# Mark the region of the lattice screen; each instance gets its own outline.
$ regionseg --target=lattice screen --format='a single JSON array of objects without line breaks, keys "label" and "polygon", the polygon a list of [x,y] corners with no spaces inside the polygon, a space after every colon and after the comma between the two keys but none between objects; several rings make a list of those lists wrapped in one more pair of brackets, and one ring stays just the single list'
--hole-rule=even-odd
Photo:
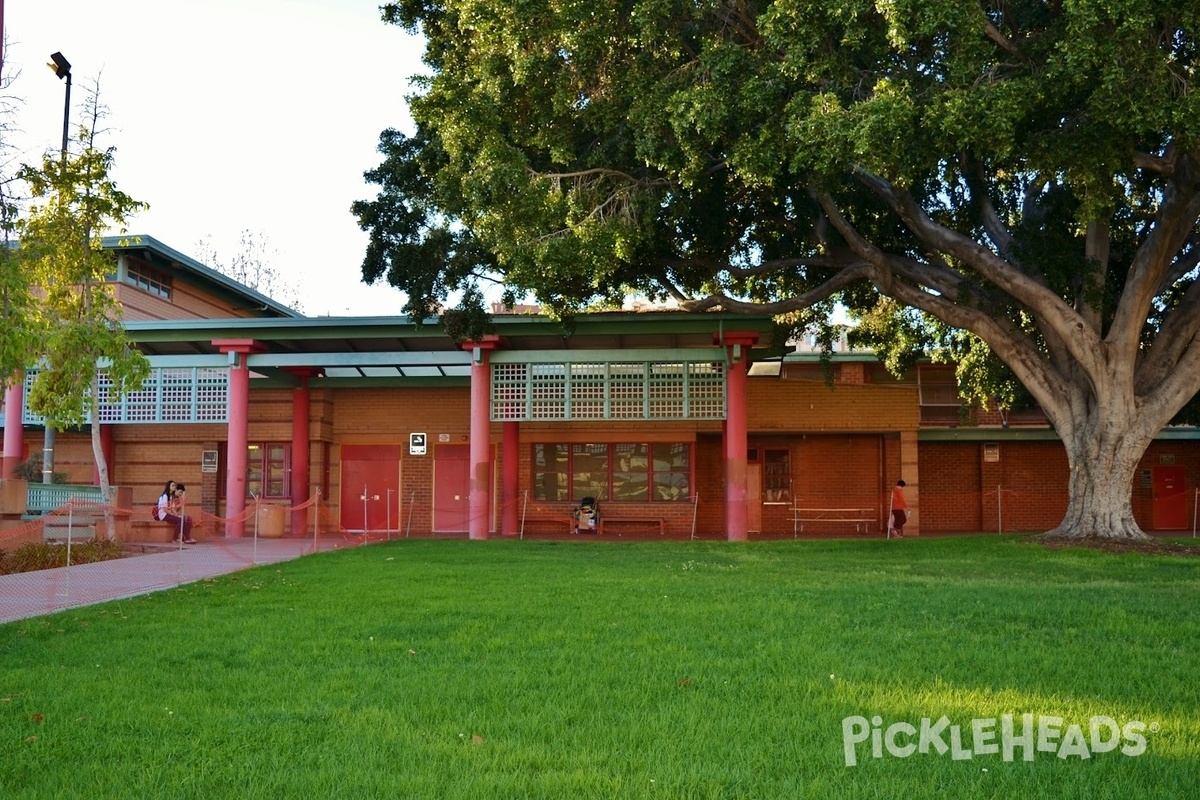
[{"label": "lattice screen", "polygon": [[[110,402],[105,399],[112,382],[106,373],[100,372],[99,383],[102,398],[99,409],[101,423],[112,424],[227,422],[228,394],[228,371],[224,369],[204,368],[155,368],[142,388],[117,402]],[[24,424],[42,425],[42,417],[34,415],[26,408],[23,414]],[[25,384],[27,397],[36,372],[29,371]]]},{"label": "lattice screen", "polygon": [[722,419],[726,416],[724,364],[704,362],[566,362],[520,364],[506,363],[492,364],[491,419],[495,421],[571,421],[616,419],[639,420],[691,419]]}]

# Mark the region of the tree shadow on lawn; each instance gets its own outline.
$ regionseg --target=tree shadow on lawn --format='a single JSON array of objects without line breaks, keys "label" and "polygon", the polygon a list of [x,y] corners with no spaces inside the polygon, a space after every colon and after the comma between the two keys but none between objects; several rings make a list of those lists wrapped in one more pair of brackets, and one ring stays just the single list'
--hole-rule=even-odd
[{"label": "tree shadow on lawn", "polygon": [[1142,540],[1114,539],[1099,537],[1072,538],[1064,537],[1052,537],[1044,534],[1032,537],[1030,541],[1040,544],[1049,549],[1057,550],[1072,547],[1084,547],[1110,553],[1136,553],[1150,555],[1200,556],[1200,543],[1194,545],[1174,541],[1152,538]]}]

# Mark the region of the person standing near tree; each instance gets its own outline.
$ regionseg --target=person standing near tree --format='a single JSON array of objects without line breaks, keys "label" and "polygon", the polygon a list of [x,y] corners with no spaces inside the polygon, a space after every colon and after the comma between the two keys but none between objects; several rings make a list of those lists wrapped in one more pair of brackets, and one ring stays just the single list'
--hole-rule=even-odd
[{"label": "person standing near tree", "polygon": [[890,529],[895,538],[903,538],[903,528],[907,520],[907,512],[908,506],[904,491],[906,484],[904,480],[900,479],[892,490],[891,499],[891,512]]}]

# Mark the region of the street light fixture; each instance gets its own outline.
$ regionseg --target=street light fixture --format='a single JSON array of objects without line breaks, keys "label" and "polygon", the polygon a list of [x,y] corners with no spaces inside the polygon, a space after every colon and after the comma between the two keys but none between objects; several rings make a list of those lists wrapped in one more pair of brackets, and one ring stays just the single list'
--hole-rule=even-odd
[{"label": "street light fixture", "polygon": [[67,152],[69,125],[70,92],[72,83],[71,72],[71,65],[61,52],[55,52],[50,57],[52,62],[46,65],[61,79],[65,79],[65,96],[61,156],[64,160]]}]

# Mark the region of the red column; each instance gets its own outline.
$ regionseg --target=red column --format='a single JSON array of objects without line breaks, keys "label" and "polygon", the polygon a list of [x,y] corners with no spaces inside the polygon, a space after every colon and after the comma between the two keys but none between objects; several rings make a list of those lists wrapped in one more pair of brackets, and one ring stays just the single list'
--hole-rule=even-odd
[{"label": "red column", "polygon": [[469,514],[468,525],[469,539],[489,539],[491,507],[490,378],[489,354],[498,344],[498,336],[485,336],[481,341],[463,343],[463,348],[472,353],[471,368],[470,447],[469,458]]},{"label": "red column", "polygon": [[290,485],[290,495],[293,508],[291,519],[291,535],[295,537],[307,534],[308,508],[295,508],[307,503],[310,498],[310,396],[309,379],[317,370],[298,370],[291,371],[298,376],[300,383],[293,390],[292,400],[293,414]]},{"label": "red column", "polygon": [[747,494],[747,461],[748,439],[746,381],[750,346],[757,342],[758,334],[750,332],[725,333],[721,342],[726,346],[728,357],[726,388],[727,415],[725,429],[725,523],[727,539],[731,541],[745,541],[748,537]]},{"label": "red column", "polygon": [[516,535],[519,531],[519,423],[515,422],[503,422],[502,455],[503,466],[502,479],[502,526],[501,530],[503,535]]},{"label": "red column", "polygon": [[248,431],[249,373],[247,358],[248,354],[262,348],[252,340],[215,340],[213,344],[236,360],[230,363],[229,377],[226,488],[225,533],[226,538],[243,538],[245,530],[246,486]]},{"label": "red column", "polygon": [[5,424],[3,442],[3,455],[2,478],[11,478],[16,467],[22,460],[24,452],[22,414],[23,413],[23,376],[17,375],[17,383],[7,388],[5,392]]}]

